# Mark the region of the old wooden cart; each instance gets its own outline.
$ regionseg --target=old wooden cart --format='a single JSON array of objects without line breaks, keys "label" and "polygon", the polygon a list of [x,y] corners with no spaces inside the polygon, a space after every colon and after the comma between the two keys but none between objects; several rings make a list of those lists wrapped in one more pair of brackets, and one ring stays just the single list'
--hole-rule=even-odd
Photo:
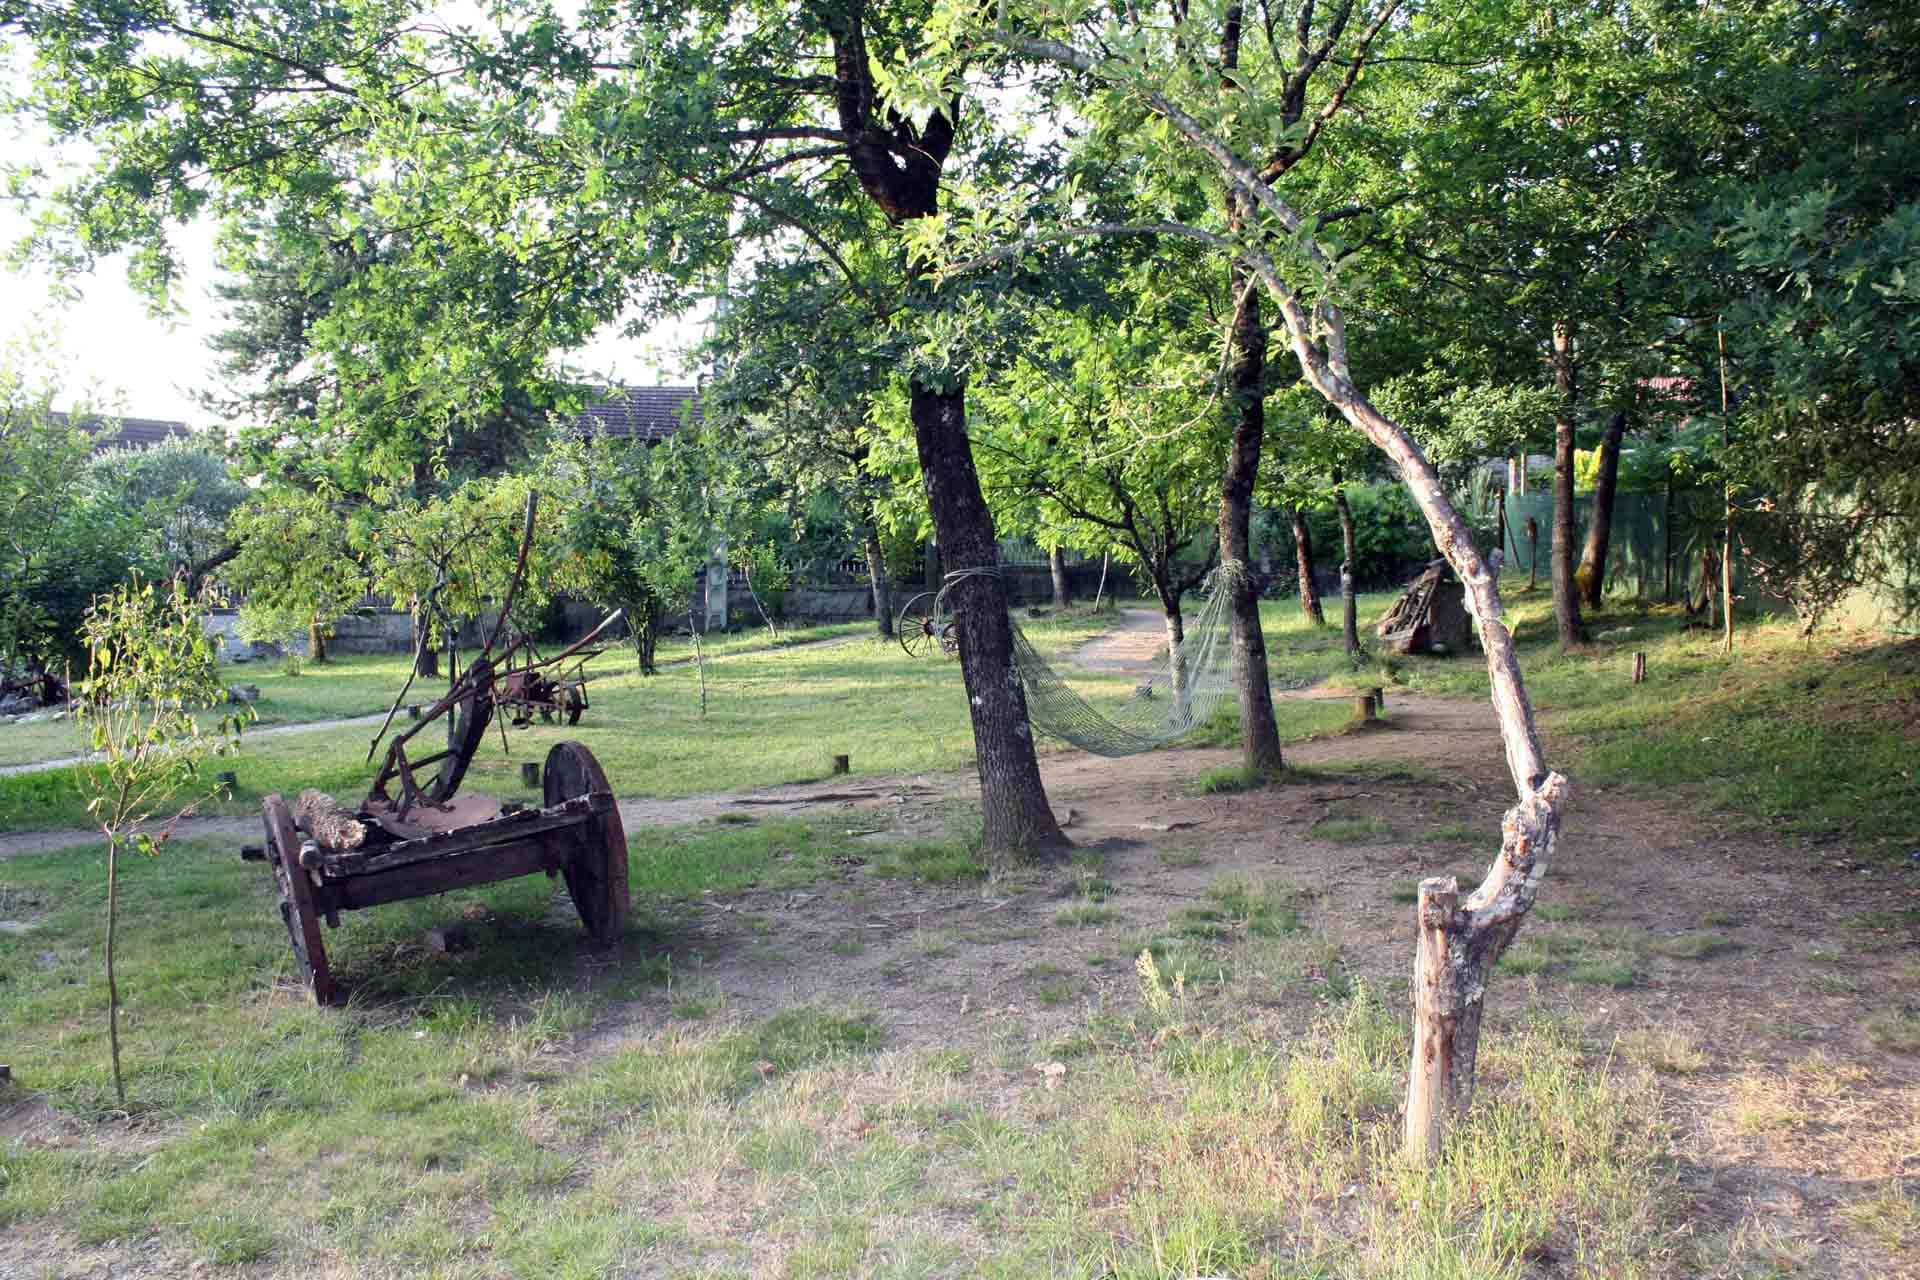
[{"label": "old wooden cart", "polygon": [[[611,788],[592,752],[580,742],[560,741],[546,754],[541,805],[505,804],[481,794],[459,795],[461,784],[494,719],[505,672],[540,673],[570,659],[621,616],[616,613],[587,637],[557,657],[514,668],[515,654],[532,649],[524,638],[509,641],[494,655],[506,627],[499,625],[479,656],[451,682],[448,693],[391,744],[364,800],[351,812],[318,791],[305,791],[292,805],[278,793],[264,799],[265,844],[242,849],[242,856],[270,864],[299,973],[319,1004],[333,1001],[336,991],[321,933],[321,921],[337,928],[339,913],[539,873],[562,880],[591,938],[609,944],[622,932],[628,909],[628,864],[624,829]],[[446,748],[411,759],[406,745],[431,723],[446,728]],[[393,720],[392,711],[368,750],[371,758]],[[529,533],[535,510],[528,504]]]}]

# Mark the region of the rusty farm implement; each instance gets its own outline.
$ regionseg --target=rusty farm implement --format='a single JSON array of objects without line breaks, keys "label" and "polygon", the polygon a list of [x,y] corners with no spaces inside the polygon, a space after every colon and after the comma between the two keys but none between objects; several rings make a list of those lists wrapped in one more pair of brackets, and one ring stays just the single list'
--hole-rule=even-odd
[{"label": "rusty farm implement", "polygon": [[[628,862],[624,829],[609,782],[590,750],[578,741],[557,742],[545,757],[541,804],[503,803],[487,795],[461,792],[462,783],[499,711],[528,709],[530,690],[579,688],[554,676],[622,615],[609,616],[585,638],[551,658],[540,659],[526,636],[508,639],[506,619],[524,573],[536,511],[529,499],[519,565],[496,624],[481,651],[419,720],[391,740],[366,796],[351,809],[312,789],[290,803],[276,792],[263,800],[264,845],[244,848],[242,857],[267,862],[276,880],[279,904],[300,975],[317,1003],[330,1003],[337,993],[322,938],[321,922],[337,928],[340,913],[543,872],[563,882],[587,931],[597,943],[612,943],[624,928],[628,907]],[[420,753],[415,741],[430,724],[445,728],[445,747]],[[404,687],[368,751],[373,758],[407,692]]]}]

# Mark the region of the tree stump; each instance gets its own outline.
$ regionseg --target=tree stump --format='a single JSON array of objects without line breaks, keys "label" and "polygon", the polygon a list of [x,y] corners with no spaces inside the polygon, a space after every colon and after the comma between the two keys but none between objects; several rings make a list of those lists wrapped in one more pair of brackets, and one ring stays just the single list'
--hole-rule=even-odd
[{"label": "tree stump", "polygon": [[1365,691],[1354,696],[1354,707],[1356,719],[1363,723],[1376,721],[1375,713],[1376,703],[1374,693],[1370,691]]}]

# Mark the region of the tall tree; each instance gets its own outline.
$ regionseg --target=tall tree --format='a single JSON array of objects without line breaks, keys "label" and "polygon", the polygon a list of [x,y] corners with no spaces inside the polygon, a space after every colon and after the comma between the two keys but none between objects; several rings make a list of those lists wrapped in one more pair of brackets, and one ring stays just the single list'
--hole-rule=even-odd
[{"label": "tall tree", "polygon": [[[832,259],[834,237],[817,229],[823,215],[839,226],[851,200],[865,200],[889,227],[938,217],[942,180],[960,139],[958,98],[910,119],[887,107],[875,69],[926,46],[924,14],[871,14],[864,3],[595,7],[567,17],[547,7],[499,6],[464,26],[410,25],[407,0],[355,0],[351,13],[183,0],[151,9],[77,13],[42,0],[25,0],[0,18],[41,54],[32,106],[57,134],[94,137],[110,154],[99,171],[53,195],[77,235],[50,247],[71,257],[137,243],[146,279],[166,283],[165,226],[206,206],[238,212],[266,200],[297,202],[312,220],[350,236],[364,231],[344,191],[364,184],[380,227],[408,229],[398,256],[355,277],[351,308],[338,295],[321,323],[343,387],[381,389],[406,401],[405,423],[443,424],[526,384],[549,352],[574,345],[628,307],[640,322],[687,305],[712,289],[737,252],[804,237]],[[1012,644],[990,515],[979,495],[965,434],[966,341],[953,333],[954,309],[915,265],[893,260],[891,297],[877,298],[857,271],[847,271],[852,300],[922,329],[906,377],[932,513],[958,612],[988,845],[1002,850],[1063,844],[1040,782],[1021,689],[1004,679]],[[404,452],[405,433],[362,422],[352,432],[384,467]],[[986,115],[974,111],[975,155],[989,155]]]}]

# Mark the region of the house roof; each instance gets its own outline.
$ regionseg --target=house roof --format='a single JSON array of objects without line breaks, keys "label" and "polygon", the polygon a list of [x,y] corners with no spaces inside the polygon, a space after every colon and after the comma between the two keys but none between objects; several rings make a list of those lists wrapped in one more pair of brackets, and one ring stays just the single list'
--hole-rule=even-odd
[{"label": "house roof", "polygon": [[583,433],[653,442],[664,440],[676,434],[683,426],[700,420],[699,388],[689,386],[639,387],[597,390],[593,402],[573,419],[573,427]]},{"label": "house roof", "polygon": [[115,448],[147,448],[171,438],[192,436],[192,430],[187,424],[179,421],[123,416],[106,416],[90,415],[75,419],[65,412],[55,411],[46,415],[50,420],[71,425],[93,438],[93,449],[95,453]]}]

